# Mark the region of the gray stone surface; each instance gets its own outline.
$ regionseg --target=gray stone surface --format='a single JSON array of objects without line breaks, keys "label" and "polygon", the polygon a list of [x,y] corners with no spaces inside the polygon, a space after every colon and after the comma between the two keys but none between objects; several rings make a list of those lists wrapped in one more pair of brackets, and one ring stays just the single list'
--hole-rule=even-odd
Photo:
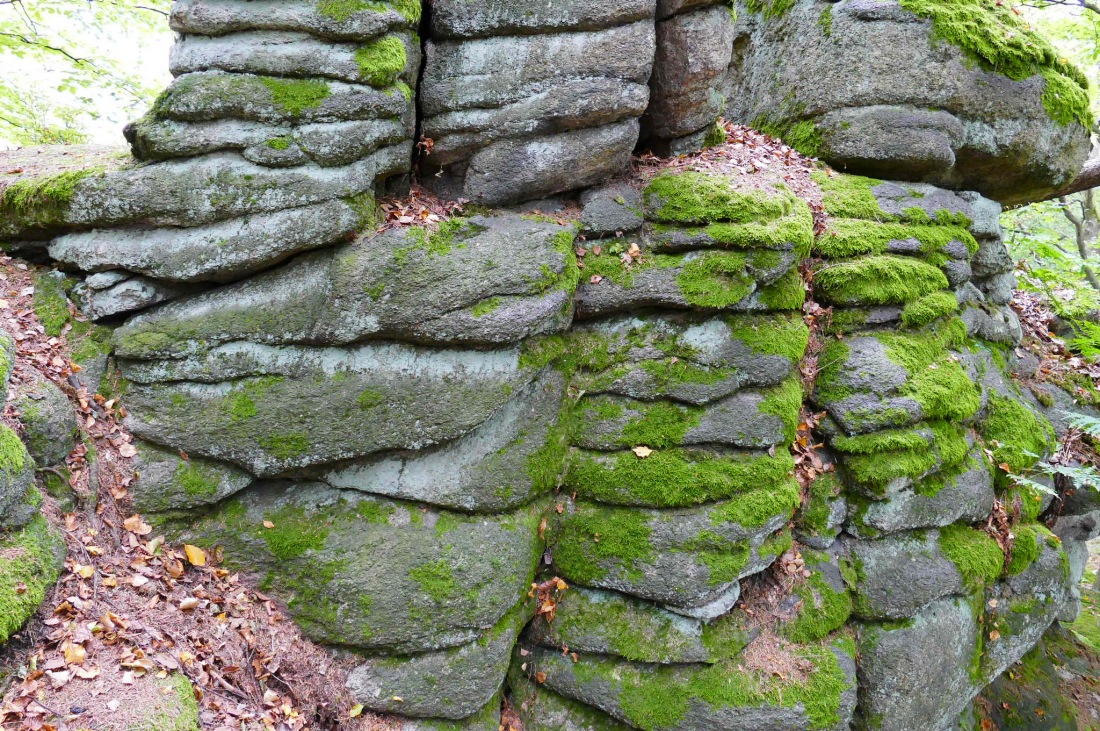
[{"label": "gray stone surface", "polygon": [[618,233],[634,231],[643,225],[642,203],[640,193],[632,186],[624,184],[617,184],[590,189],[580,195],[580,202],[583,207],[581,221],[585,234],[590,237],[613,236]]},{"label": "gray stone surface", "polygon": [[508,677],[513,706],[523,723],[525,731],[629,731],[630,727],[619,723],[610,717],[595,709],[559,695],[527,679],[519,668],[522,663],[522,656],[513,665]]},{"label": "gray stone surface", "polygon": [[485,422],[467,435],[438,447],[384,455],[378,458],[342,465],[324,474],[322,479],[335,487],[389,496],[457,509],[486,512],[514,509],[555,487],[562,460],[553,456],[565,457],[561,434],[555,430],[565,385],[563,377],[555,371],[548,371],[521,389]]},{"label": "gray stone surface", "polygon": [[236,467],[196,457],[184,458],[178,453],[138,441],[138,453],[133,465],[137,477],[128,487],[136,511],[143,513],[160,513],[172,510],[184,510],[214,504],[247,488],[254,481],[250,475]]},{"label": "gray stone surface", "polygon": [[464,194],[472,200],[491,205],[501,205],[591,186],[617,174],[626,168],[639,135],[638,121],[629,120],[605,126],[526,140],[498,142],[480,151],[471,158],[464,183]]},{"label": "gray stone surface", "polygon": [[431,33],[434,38],[470,38],[500,36],[511,36],[569,31],[591,31],[653,18],[655,0],[611,0],[594,4],[586,0],[557,0],[549,3],[533,5],[522,0],[485,0],[476,4],[460,0],[437,0],[433,3]]},{"label": "gray stone surface", "polygon": [[402,658],[379,657],[367,659],[348,674],[346,686],[356,700],[371,710],[415,717],[462,719],[476,714],[496,696],[504,680],[519,630],[534,611],[533,603],[527,600],[526,605],[513,610],[494,627],[474,642],[454,648]]},{"label": "gray stone surface", "polygon": [[875,727],[888,731],[911,731],[915,729],[948,729],[977,691],[969,674],[972,659],[978,650],[980,630],[974,616],[974,610],[965,598],[940,600],[928,606],[909,623],[894,628],[870,624],[861,626],[859,631],[860,671],[859,675],[860,727]]},{"label": "gray stone surface", "polygon": [[[98,229],[57,237],[50,245],[50,255],[57,260],[90,272],[121,269],[165,281],[186,282],[206,281],[229,282],[258,272],[305,250],[327,246],[349,236],[358,227],[360,217],[347,202],[335,200],[307,207],[293,208],[191,228],[117,229]],[[88,287],[99,290],[89,278]]]},{"label": "gray stone surface", "polygon": [[317,3],[303,0],[180,0],[172,5],[169,25],[178,33],[208,36],[220,36],[243,31],[301,31],[336,40],[366,40],[394,29],[414,27],[416,23],[381,1],[377,7],[364,7],[352,10],[345,19],[340,11],[325,12]]},{"label": "gray stone surface", "polygon": [[[265,592],[286,603],[291,615],[311,638],[321,642],[401,655],[453,648],[476,642],[499,623],[527,593],[542,549],[537,530],[546,504],[540,503],[497,516],[471,516],[309,483],[260,483],[225,502],[206,517],[187,517],[164,527],[171,537],[205,547],[221,544],[228,562],[265,578]],[[264,528],[263,521],[271,522],[275,528]]]},{"label": "gray stone surface", "polygon": [[642,123],[647,135],[667,140],[679,138],[713,125],[725,107],[725,99],[719,91],[720,81],[730,64],[734,35],[734,21],[727,6],[721,4],[674,16],[657,24],[657,51],[651,83],[652,102]]},{"label": "gray stone surface", "polygon": [[845,540],[844,544],[850,558],[859,567],[859,579],[854,589],[854,609],[857,616],[867,619],[906,619],[914,616],[930,603],[945,596],[965,593],[963,578],[954,564],[939,551],[937,531],[897,535],[873,541]]},{"label": "gray stone surface", "polygon": [[450,230],[429,234],[423,229],[392,230],[377,236],[364,235],[348,245],[303,256],[278,269],[172,305],[127,323],[116,335],[119,356],[130,358],[178,357],[188,353],[200,353],[220,343],[248,340],[273,345],[296,343],[352,344],[370,338],[396,338],[432,344],[493,345],[513,343],[527,336],[565,329],[571,319],[566,284],[572,265],[572,230],[508,213],[489,217],[480,216],[450,224]]},{"label": "gray stone surface", "polygon": [[[161,382],[133,383],[127,395],[127,424],[136,436],[192,454],[237,464],[258,476],[282,475],[302,468],[330,464],[392,450],[420,449],[461,437],[488,419],[535,375],[519,367],[516,349],[488,351],[426,349],[393,343],[341,349],[231,343],[212,350],[206,357],[164,362]],[[137,381],[140,374],[128,367],[127,378]]]},{"label": "gray stone surface", "polygon": [[184,36],[173,45],[168,66],[174,76],[196,72],[214,70],[295,78],[317,76],[350,83],[368,82],[373,86],[388,86],[398,79],[409,85],[415,84],[420,61],[420,47],[409,33],[395,33],[385,37],[399,39],[405,46],[407,59],[404,69],[381,84],[376,83],[361,62],[360,45],[328,42],[305,33],[285,32],[259,32],[245,31],[222,37],[195,35]]},{"label": "gray stone surface", "polygon": [[24,429],[22,437],[30,454],[38,465],[45,467],[64,466],[65,460],[75,445],[78,436],[76,415],[73,404],[62,390],[56,384],[37,373],[33,381],[24,381],[17,389],[16,397],[11,403],[17,412]]},{"label": "gray stone surface", "polygon": [[[971,454],[971,464],[961,474],[947,478],[947,482],[932,495],[922,494],[919,488],[908,487],[888,492],[885,500],[865,503],[858,507],[853,505],[852,516],[845,529],[857,537],[925,528],[941,527],[957,522],[976,523],[988,517],[993,509],[995,497],[991,472],[980,454]],[[940,479],[934,476],[929,481]]]},{"label": "gray stone surface", "polygon": [[87,285],[77,285],[73,291],[73,297],[79,301],[81,310],[89,319],[96,321],[137,312],[193,292],[194,288],[186,285],[162,281],[142,276],[134,276],[101,289],[97,289]]}]

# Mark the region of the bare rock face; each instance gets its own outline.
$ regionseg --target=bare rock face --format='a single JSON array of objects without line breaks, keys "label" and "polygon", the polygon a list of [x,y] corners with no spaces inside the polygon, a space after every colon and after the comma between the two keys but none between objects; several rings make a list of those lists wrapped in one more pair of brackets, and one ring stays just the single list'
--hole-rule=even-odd
[{"label": "bare rock face", "polygon": [[805,0],[790,4],[742,2],[737,3],[734,50],[727,88],[727,117],[779,134],[805,152],[853,172],[898,179],[924,181],[945,187],[974,190],[1003,203],[1019,203],[1056,189],[1076,176],[1088,152],[1086,81],[1006,6],[976,2],[946,3],[911,0],[822,2]]}]

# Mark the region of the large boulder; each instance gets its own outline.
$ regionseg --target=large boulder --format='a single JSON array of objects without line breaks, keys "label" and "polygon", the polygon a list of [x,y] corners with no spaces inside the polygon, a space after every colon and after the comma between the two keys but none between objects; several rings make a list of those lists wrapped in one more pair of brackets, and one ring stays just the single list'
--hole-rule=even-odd
[{"label": "large boulder", "polygon": [[804,152],[856,172],[974,190],[1007,204],[1033,200],[1066,184],[1078,173],[1088,153],[1090,119],[1086,78],[1007,5],[971,0],[944,2],[921,0],[844,0],[826,3],[810,0],[778,4],[738,0],[734,59],[729,70],[727,117],[780,135]]}]

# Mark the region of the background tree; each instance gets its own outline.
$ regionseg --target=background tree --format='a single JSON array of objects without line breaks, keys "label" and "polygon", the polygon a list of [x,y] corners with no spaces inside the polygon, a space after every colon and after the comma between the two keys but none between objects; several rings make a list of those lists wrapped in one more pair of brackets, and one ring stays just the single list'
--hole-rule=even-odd
[{"label": "background tree", "polygon": [[[85,141],[87,123],[107,115],[114,121],[140,114],[163,85],[164,58],[155,52],[158,45],[166,47],[170,36],[166,18],[170,0],[0,0],[0,91],[0,138],[19,144],[68,143]],[[151,69],[143,62],[146,55],[155,55],[157,68]]]}]

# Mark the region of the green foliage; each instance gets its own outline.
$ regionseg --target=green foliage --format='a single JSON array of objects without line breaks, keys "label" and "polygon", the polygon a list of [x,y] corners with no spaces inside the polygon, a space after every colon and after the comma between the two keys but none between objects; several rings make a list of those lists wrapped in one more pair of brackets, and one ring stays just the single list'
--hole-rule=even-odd
[{"label": "green foliage", "polygon": [[98,123],[112,129],[139,115],[169,79],[168,69],[155,64],[135,64],[132,51],[155,54],[154,47],[170,44],[171,31],[164,17],[169,9],[169,0],[119,0],[107,3],[78,0],[22,0],[16,3],[0,3],[0,92],[0,139],[24,145],[86,143],[89,124]]},{"label": "green foliage", "polygon": [[932,19],[934,38],[958,47],[982,67],[1016,80],[1023,80],[1041,73],[1047,80],[1047,90],[1042,100],[1052,119],[1064,125],[1076,121],[1091,129],[1093,119],[1088,104],[1088,81],[1083,72],[1064,58],[1045,37],[1039,34],[1007,3],[997,3],[986,0],[900,0],[901,6],[921,17]]}]

